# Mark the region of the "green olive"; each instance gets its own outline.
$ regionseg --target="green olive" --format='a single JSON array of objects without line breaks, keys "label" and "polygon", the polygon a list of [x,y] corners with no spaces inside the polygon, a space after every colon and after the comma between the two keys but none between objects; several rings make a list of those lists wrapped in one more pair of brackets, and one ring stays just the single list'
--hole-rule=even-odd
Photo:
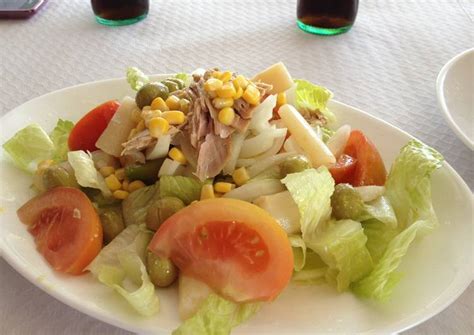
[{"label": "green olive", "polygon": [[174,82],[178,85],[178,89],[182,89],[186,86],[185,85],[184,81],[178,78],[168,78],[165,80]]},{"label": "green olive", "polygon": [[332,215],[337,219],[352,219],[357,220],[364,215],[365,210],[364,203],[361,197],[357,191],[349,184],[339,184],[335,186],[334,194],[331,197]]},{"label": "green olive", "polygon": [[122,213],[120,207],[110,207],[101,210],[99,215],[103,230],[103,239],[105,244],[109,243],[119,234],[125,229]]},{"label": "green olive", "polygon": [[68,163],[64,164],[50,165],[43,173],[42,176],[42,181],[43,185],[46,190],[56,187],[60,186],[71,187],[79,188],[79,185],[75,177],[74,172]]},{"label": "green olive", "polygon": [[311,168],[311,165],[309,161],[305,156],[299,155],[298,156],[290,157],[288,158],[280,164],[281,172],[281,173],[283,177],[287,175],[288,174],[300,172],[305,170]]},{"label": "green olive", "polygon": [[143,85],[137,93],[135,98],[137,106],[140,108],[151,105],[152,101],[156,98],[161,96],[165,101],[169,94],[169,91],[168,87],[161,83],[157,82],[152,82],[154,83],[150,83]]},{"label": "green olive", "polygon": [[149,229],[156,231],[164,221],[177,212],[181,209],[185,207],[184,203],[178,198],[174,197],[165,197],[154,202],[148,209],[146,220],[146,224]]},{"label": "green olive", "polygon": [[175,82],[168,79],[165,80],[160,83],[164,84],[168,89],[169,91],[169,93],[171,93],[180,89],[178,84]]},{"label": "green olive", "polygon": [[159,287],[166,287],[172,284],[176,279],[178,275],[178,269],[171,260],[166,258],[162,258],[149,251],[148,250],[146,260],[146,265],[147,271],[153,284]]}]

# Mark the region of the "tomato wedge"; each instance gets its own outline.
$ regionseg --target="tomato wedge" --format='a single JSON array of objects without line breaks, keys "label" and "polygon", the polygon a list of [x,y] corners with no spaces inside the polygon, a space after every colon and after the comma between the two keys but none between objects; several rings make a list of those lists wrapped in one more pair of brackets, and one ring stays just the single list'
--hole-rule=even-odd
[{"label": "tomato wedge", "polygon": [[336,184],[343,183],[350,183],[353,181],[357,160],[350,156],[343,153],[338,159],[335,165],[329,167],[329,171],[334,179]]},{"label": "tomato wedge", "polygon": [[95,144],[100,136],[121,104],[117,101],[113,100],[112,101],[108,101],[96,107],[79,120],[71,131],[68,141],[69,148],[73,151],[78,150],[93,151],[97,150]]},{"label": "tomato wedge", "polygon": [[149,249],[160,257],[170,257],[183,274],[204,282],[221,295],[236,302],[273,300],[286,286],[290,281],[293,269],[293,258],[291,246],[285,232],[269,214],[255,205],[240,200],[219,198],[200,201],[181,210],[164,222],[154,236]]},{"label": "tomato wedge", "polygon": [[38,250],[56,271],[77,275],[81,274],[86,266],[95,258],[102,248],[102,227],[98,215],[90,201],[85,194],[76,188],[56,187],[32,199],[23,205],[17,212],[19,219],[28,226],[28,230],[34,237]]},{"label": "tomato wedge", "polygon": [[344,154],[348,155],[357,160],[354,173],[351,181],[350,182],[353,186],[376,185],[381,186],[385,184],[387,173],[382,159],[378,151],[373,143],[359,130],[353,130],[350,135],[348,141],[344,150]]}]

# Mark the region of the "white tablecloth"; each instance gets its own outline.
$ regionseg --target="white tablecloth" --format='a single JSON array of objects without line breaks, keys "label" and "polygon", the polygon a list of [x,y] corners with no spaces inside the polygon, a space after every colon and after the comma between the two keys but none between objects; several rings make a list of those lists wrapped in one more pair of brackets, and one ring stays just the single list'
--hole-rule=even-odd
[{"label": "white tablecloth", "polygon": [[[295,1],[273,0],[153,1],[149,17],[139,24],[116,28],[100,26],[94,21],[89,2],[84,0],[50,0],[38,14],[26,21],[0,21],[0,116],[31,98],[63,87],[96,80],[123,76],[126,66],[135,65],[150,73],[166,73],[213,66],[235,69],[249,75],[277,61],[283,60],[294,76],[306,78],[331,88],[336,99],[365,110],[405,130],[438,149],[473,189],[474,184],[473,154],[456,137],[442,117],[435,97],[435,79],[443,64],[456,54],[473,46],[473,2],[469,0],[362,0],[356,24],[349,33],[332,37],[320,37],[303,33],[295,25]],[[27,282],[0,259],[0,334],[123,334],[127,333],[82,314],[55,300]],[[441,334],[465,334],[473,332],[472,307],[474,288],[470,289],[449,309],[408,333]]]}]

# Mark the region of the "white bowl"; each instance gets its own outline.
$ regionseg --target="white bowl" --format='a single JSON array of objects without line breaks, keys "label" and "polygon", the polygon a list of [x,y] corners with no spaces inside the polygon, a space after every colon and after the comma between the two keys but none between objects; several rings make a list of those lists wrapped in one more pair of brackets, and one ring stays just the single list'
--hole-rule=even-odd
[{"label": "white bowl", "polygon": [[436,86],[438,101],[445,117],[449,125],[460,139],[472,150],[474,150],[474,55],[474,48],[465,51],[451,59],[448,63],[443,66],[437,78]]},{"label": "white bowl", "polygon": [[[247,323],[235,329],[234,334],[375,333],[394,333],[410,328],[440,312],[456,299],[465,289],[471,281],[472,256],[472,207],[471,192],[456,172],[446,163],[433,176],[433,202],[441,226],[433,233],[411,247],[400,268],[406,274],[389,303],[381,305],[359,299],[350,293],[339,294],[332,288],[326,285],[308,287],[290,285],[275,302],[265,305],[259,313]],[[137,316],[121,298],[92,278],[90,274],[77,277],[67,276],[53,271],[36,250],[32,237],[16,217],[16,209],[33,195],[30,189],[31,177],[12,166],[2,152],[0,156],[0,178],[1,182],[0,205],[3,210],[0,215],[0,250],[8,263],[32,283],[66,304],[95,318],[130,331],[142,333],[167,334],[180,323],[178,318],[176,287],[157,291],[161,301],[161,310],[158,315],[149,319]],[[36,122],[48,130],[52,129],[59,117],[76,121],[86,112],[96,105],[107,100],[133,94],[123,78],[85,84],[57,91],[32,100],[16,108],[1,119],[2,131],[0,138],[2,143],[18,130],[31,122]],[[338,117],[340,123],[349,123],[355,128],[361,129],[375,142],[388,166],[411,136],[400,130],[355,108],[333,101],[330,106]]]}]

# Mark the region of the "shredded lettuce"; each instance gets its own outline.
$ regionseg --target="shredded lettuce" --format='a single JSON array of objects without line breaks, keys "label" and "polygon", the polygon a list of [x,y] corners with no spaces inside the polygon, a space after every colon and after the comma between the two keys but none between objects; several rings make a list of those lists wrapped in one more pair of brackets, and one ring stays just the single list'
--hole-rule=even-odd
[{"label": "shredded lettuce", "polygon": [[155,288],[147,273],[144,261],[145,257],[146,249],[153,235],[153,233],[142,226],[134,225],[128,227],[102,249],[99,254],[87,268],[103,284],[113,289],[124,298],[140,315],[149,316],[156,314],[159,309],[159,300],[155,293]]},{"label": "shredded lettuce", "polygon": [[70,121],[59,119],[56,126],[51,133],[50,137],[55,147],[55,149],[52,158],[56,161],[60,162],[61,161],[67,160],[67,152],[69,151],[68,142],[69,135],[74,126],[74,123]]},{"label": "shredded lettuce", "polygon": [[296,98],[296,105],[297,109],[304,112],[315,113],[321,113],[327,120],[329,124],[334,123],[336,119],[334,114],[327,108],[327,103],[332,97],[332,93],[327,89],[323,87],[313,84],[307,80],[295,79],[296,87],[296,92],[295,90]]},{"label": "shredded lettuce", "polygon": [[367,241],[366,245],[372,258],[375,263],[379,261],[382,256],[387,248],[389,243],[394,237],[400,233],[400,229],[396,227],[395,228],[389,227],[382,222],[376,219],[370,219],[362,223],[365,235],[367,236]]},{"label": "shredded lettuce", "polygon": [[288,235],[288,238],[292,247],[293,254],[294,258],[294,269],[295,271],[299,271],[303,269],[306,263],[306,259],[307,249],[306,245],[301,235]]},{"label": "shredded lettuce", "polygon": [[190,75],[186,73],[177,73],[175,76],[175,78],[182,80],[185,84],[185,86],[189,86],[191,79]]},{"label": "shredded lettuce", "polygon": [[[431,184],[430,177],[433,171],[441,166],[443,158],[437,151],[416,140],[412,140],[403,148],[393,165],[386,184],[386,194],[392,204],[399,223],[399,229],[405,229],[391,240],[371,273],[366,277],[353,285],[354,292],[361,296],[383,301],[389,298],[395,286],[402,276],[396,271],[403,257],[407,252],[410,245],[417,235],[423,235],[435,228],[437,224],[437,219],[432,205],[431,194]],[[385,236],[379,232],[375,238],[381,240],[387,240],[391,236]],[[371,247],[374,254],[374,240]],[[366,232],[371,235],[370,229]],[[385,233],[390,235],[390,231]],[[376,250],[376,254],[381,252]]]},{"label": "shredded lettuce", "polygon": [[177,329],[173,331],[172,335],[228,335],[234,327],[244,322],[254,315],[260,309],[260,303],[254,303],[238,304],[227,300],[212,292],[203,303],[195,315],[188,319]]},{"label": "shredded lettuce", "polygon": [[50,159],[53,155],[55,147],[53,142],[45,131],[38,124],[31,124],[22,129],[6,142],[3,145],[4,150],[9,154],[12,159],[14,164],[21,169],[27,172],[33,172],[36,168],[35,164],[43,160]]},{"label": "shredded lettuce", "polygon": [[292,278],[293,282],[298,284],[309,285],[319,284],[325,281],[326,274],[328,270],[328,266],[324,262],[319,255],[310,249],[307,249],[306,254],[304,267],[300,270],[296,270],[296,267]]},{"label": "shredded lettuce", "polygon": [[81,150],[76,151],[70,151],[67,155],[69,164],[70,164],[74,171],[74,173],[79,185],[86,187],[93,188],[101,190],[102,194],[106,197],[111,196],[111,192],[107,186],[103,177],[96,169],[94,163],[91,156],[87,153]]},{"label": "shredded lettuce", "polygon": [[126,72],[127,80],[133,90],[138,91],[142,86],[146,84],[150,81],[148,76],[144,74],[141,70],[136,67],[128,67]]},{"label": "shredded lettuce", "polygon": [[200,195],[202,184],[201,182],[194,178],[187,177],[181,176],[162,176],[160,179],[160,197],[174,197],[178,198],[183,201],[188,206],[192,201],[200,199]]},{"label": "shredded lettuce", "polygon": [[129,194],[129,195],[126,199],[122,201],[122,211],[125,223],[126,226],[133,225],[138,225],[146,223],[146,218],[149,207],[154,203],[154,200],[159,200],[159,183],[157,183],[152,185],[140,188]]}]

